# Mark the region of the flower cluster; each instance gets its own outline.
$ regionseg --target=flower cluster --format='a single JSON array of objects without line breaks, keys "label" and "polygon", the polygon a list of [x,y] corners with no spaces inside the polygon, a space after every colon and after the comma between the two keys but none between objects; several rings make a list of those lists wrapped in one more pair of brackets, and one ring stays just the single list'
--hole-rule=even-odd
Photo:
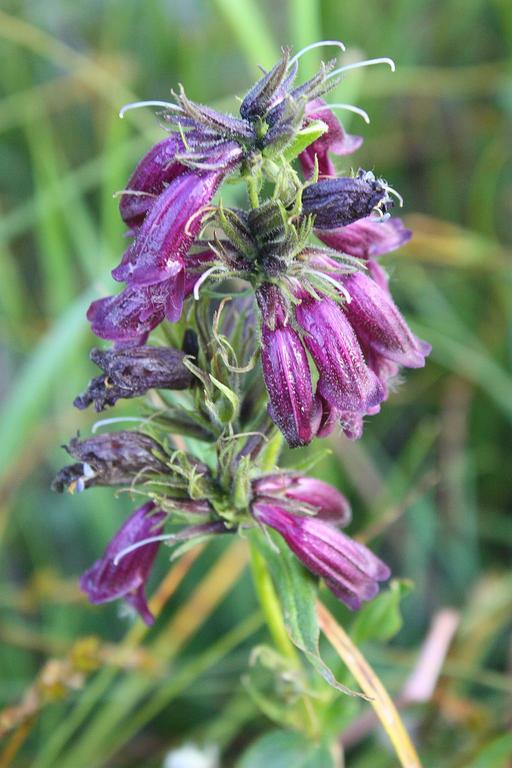
[{"label": "flower cluster", "polygon": [[[278,429],[291,447],[306,445],[314,438],[329,435],[338,423],[348,438],[361,437],[364,417],[378,412],[400,367],[422,367],[430,346],[415,337],[392,299],[386,275],[376,258],[403,245],[412,234],[390,212],[399,194],[369,170],[338,174],[332,158],[348,156],[359,148],[363,138],[346,133],[332,109],[344,108],[368,118],[357,106],[327,104],[322,98],[352,65],[337,68],[331,61],[306,83],[296,84],[300,55],[284,50],[281,60],[243,97],[237,117],[192,102],[181,89],[173,101],[129,104],[122,112],[144,105],[158,105],[162,127],[169,134],[141,159],[121,195],[120,212],[131,240],[112,277],[125,285],[119,294],[94,301],[87,312],[94,334],[115,344],[111,349],[92,349],[91,359],[102,371],[74,401],[79,410],[93,404],[97,411],[158,389],[138,430],[103,433],[85,439],[73,438],[65,448],[76,462],[60,470],[53,484],[56,491],[78,492],[95,485],[122,486],[146,495],[149,500],[133,512],[114,537],[101,558],[83,575],[80,585],[94,604],[123,597],[148,623],[153,620],[144,591],[160,544],[258,527],[281,536],[298,559],[352,610],[374,597],[390,569],[368,550],[339,530],[351,521],[349,502],[338,491],[320,481],[292,471],[269,471],[263,460],[265,445]],[[227,176],[245,185],[249,206],[226,207],[216,196]],[[150,345],[148,335],[167,320],[164,332]],[[194,455],[192,437],[204,442],[200,460]],[[184,435],[178,451],[174,436]],[[393,62],[379,58],[366,64]]]}]

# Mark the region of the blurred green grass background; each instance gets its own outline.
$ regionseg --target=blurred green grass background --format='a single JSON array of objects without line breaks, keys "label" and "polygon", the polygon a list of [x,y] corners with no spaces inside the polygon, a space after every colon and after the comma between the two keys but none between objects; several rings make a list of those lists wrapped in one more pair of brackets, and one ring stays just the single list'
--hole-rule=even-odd
[{"label": "blurred green grass background", "polygon": [[[434,345],[426,370],[412,372],[378,417],[371,418],[360,444],[334,439],[316,471],[350,495],[354,509],[353,531],[372,541],[398,576],[414,580],[415,588],[404,604],[404,627],[390,645],[372,644],[364,651],[394,694],[401,690],[437,612],[447,605],[458,610],[461,622],[431,701],[411,708],[406,717],[427,766],[493,768],[508,765],[510,744],[500,736],[511,713],[509,626],[512,600],[509,552],[512,541],[510,467],[512,407],[510,246],[512,238],[511,70],[512,8],[506,0],[368,0],[364,3],[334,0],[291,0],[281,3],[227,0],[93,0],[79,4],[61,0],[5,1],[0,9],[0,132],[0,300],[2,319],[0,342],[0,450],[2,477],[0,512],[0,707],[24,703],[25,710],[7,712],[19,725],[8,732],[0,764],[43,767],[159,766],[167,749],[186,738],[215,741],[227,749],[226,766],[254,736],[270,726],[239,685],[253,644],[266,638],[246,571],[242,549],[230,554],[217,542],[198,555],[144,646],[140,628],[129,629],[114,605],[91,609],[77,590],[77,576],[97,556],[132,504],[101,489],[73,498],[51,494],[48,483],[65,458],[60,447],[78,429],[87,434],[94,416],[75,412],[70,403],[94,373],[86,355],[93,341],[83,314],[89,301],[110,288],[109,272],[122,250],[122,227],[112,193],[122,188],[137,159],[160,134],[151,112],[134,112],[119,121],[118,107],[135,98],[164,98],[181,81],[192,99],[230,108],[255,78],[258,64],[271,66],[284,43],[296,49],[321,38],[339,38],[349,46],[345,60],[392,55],[398,72],[375,68],[352,73],[330,99],[356,103],[371,113],[371,126],[343,120],[366,140],[354,162],[388,179],[405,196],[405,218],[416,234],[409,246],[385,259],[397,297],[416,331]],[[394,756],[373,731],[348,751],[350,768],[394,766]],[[313,51],[302,61],[301,74],[306,78],[329,52]],[[155,585],[169,570],[162,556]],[[193,592],[205,575],[208,589]]]}]

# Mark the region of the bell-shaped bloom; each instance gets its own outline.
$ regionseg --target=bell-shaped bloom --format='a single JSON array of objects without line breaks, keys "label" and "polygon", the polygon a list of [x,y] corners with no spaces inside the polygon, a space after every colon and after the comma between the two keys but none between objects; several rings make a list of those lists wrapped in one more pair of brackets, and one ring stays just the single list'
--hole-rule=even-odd
[{"label": "bell-shaped bloom", "polygon": [[147,286],[162,282],[177,275],[184,267],[184,259],[201,227],[202,217],[199,213],[211,200],[224,174],[213,172],[199,174],[187,172],[176,177],[154,202],[135,238],[120,264],[112,273],[116,280],[128,282],[132,286]]},{"label": "bell-shaped bloom", "polygon": [[305,112],[306,123],[321,120],[327,127],[327,131],[305,149],[298,157],[305,177],[310,178],[315,168],[315,159],[318,166],[319,176],[336,176],[336,170],[330,158],[329,153],[339,156],[343,156],[354,153],[361,146],[363,141],[362,137],[347,134],[333,112],[326,108],[326,103],[323,99],[317,98],[308,102]]},{"label": "bell-shaped bloom", "polygon": [[132,342],[144,344],[148,334],[165,319],[175,323],[181,316],[184,300],[192,293],[196,283],[213,258],[212,252],[208,250],[187,255],[183,266],[178,266],[176,273],[173,277],[156,284],[141,287],[128,285],[121,293],[94,301],[88,309],[87,318],[91,323],[92,331],[101,338],[121,343]]},{"label": "bell-shaped bloom", "polygon": [[358,337],[369,347],[389,360],[410,368],[424,367],[425,356],[430,350],[429,346],[417,339],[412,333],[392,299],[389,291],[384,290],[370,277],[361,272],[344,276],[340,279],[352,300],[344,304],[344,311]]},{"label": "bell-shaped bloom", "polygon": [[187,170],[186,166],[176,160],[176,154],[184,149],[183,141],[178,134],[171,134],[170,136],[154,145],[138,164],[127,183],[125,193],[121,198],[119,209],[124,222],[130,227],[138,227],[155,201],[169,183],[179,175]]},{"label": "bell-shaped bloom", "polygon": [[381,402],[384,394],[378,379],[365,363],[363,354],[353,329],[342,309],[331,298],[323,297],[319,302],[305,293],[296,309],[296,319],[305,332],[304,341],[314,361],[319,373],[317,392],[330,404],[340,410],[364,413]]},{"label": "bell-shaped bloom", "polygon": [[102,350],[95,347],[90,354],[90,359],[105,373],[92,379],[86,391],[75,399],[74,406],[82,410],[94,402],[96,411],[101,411],[107,406],[112,406],[120,399],[134,398],[143,395],[151,388],[177,390],[186,389],[192,386],[194,378],[191,372],[184,364],[185,352],[170,348],[146,346],[136,347],[131,346]]},{"label": "bell-shaped bloom", "polygon": [[80,587],[91,603],[98,604],[122,598],[137,611],[145,623],[149,625],[155,621],[150,611],[145,594],[145,589],[159,546],[159,542],[152,542],[144,544],[121,557],[116,565],[116,559],[124,550],[151,537],[160,535],[163,529],[162,524],[166,517],[165,513],[155,510],[155,506],[151,501],[133,512],[117,532],[107,547],[104,553],[80,578]]},{"label": "bell-shaped bloom", "polygon": [[356,177],[342,177],[319,181],[308,186],[302,191],[302,212],[304,216],[314,215],[314,227],[322,230],[331,230],[348,225],[362,218],[368,217],[375,210],[386,211],[392,205],[385,188],[370,172],[359,171]]},{"label": "bell-shaped bloom", "polygon": [[279,474],[265,475],[256,479],[252,485],[254,494],[259,497],[272,497],[277,504],[279,498],[298,502],[311,509],[318,518],[343,526],[348,525],[351,520],[351,509],[349,501],[342,493],[332,486],[316,478],[284,472]]},{"label": "bell-shaped bloom", "polygon": [[259,289],[257,295],[263,318],[261,345],[261,359],[264,378],[270,401],[268,406],[269,414],[284,435],[291,448],[306,444],[311,440],[312,434],[311,420],[313,407],[313,396],[310,371],[306,353],[298,334],[286,320],[278,291],[275,287],[267,284]]},{"label": "bell-shaped bloom", "polygon": [[335,250],[363,259],[375,257],[397,249],[407,242],[412,237],[412,232],[404,226],[403,222],[399,218],[379,219],[369,216],[337,229],[323,230],[315,228],[315,234],[327,245]]},{"label": "bell-shaped bloom", "polygon": [[333,526],[323,520],[313,517],[299,516],[266,501],[256,501],[252,507],[253,515],[257,521],[276,530],[301,562],[313,573],[322,578],[335,596],[353,610],[359,609],[362,603],[375,597],[379,590],[379,582],[388,579],[390,575],[390,569],[366,547],[350,538]]}]

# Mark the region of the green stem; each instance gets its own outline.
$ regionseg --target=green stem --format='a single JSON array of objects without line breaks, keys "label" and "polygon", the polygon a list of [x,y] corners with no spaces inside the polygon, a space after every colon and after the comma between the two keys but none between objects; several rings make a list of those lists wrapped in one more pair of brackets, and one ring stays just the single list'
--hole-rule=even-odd
[{"label": "green stem", "polygon": [[292,661],[294,665],[299,666],[299,659],[298,654],[289,637],[285,626],[280,605],[264,558],[255,544],[251,542],[250,548],[251,560],[251,571],[255,588],[268,628],[276,647],[284,656]]},{"label": "green stem", "polygon": [[258,208],[260,203],[259,199],[258,188],[258,180],[252,176],[246,177],[246,181],[249,199],[252,209]]}]

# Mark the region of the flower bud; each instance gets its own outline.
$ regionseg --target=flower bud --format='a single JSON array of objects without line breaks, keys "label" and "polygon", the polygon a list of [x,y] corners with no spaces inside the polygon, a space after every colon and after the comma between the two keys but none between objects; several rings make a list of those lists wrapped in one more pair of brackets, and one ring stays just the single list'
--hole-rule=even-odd
[{"label": "flower bud", "polygon": [[322,180],[306,187],[302,194],[302,215],[313,215],[315,228],[328,230],[347,225],[360,219],[369,216],[372,211],[379,210],[384,213],[391,206],[391,202],[383,185],[370,173],[360,171],[356,177],[342,177],[334,179]]},{"label": "flower bud", "polygon": [[351,509],[350,504],[344,495],[334,487],[322,481],[312,477],[282,473],[280,474],[262,476],[253,482],[253,490],[256,496],[279,497],[300,502],[307,506],[312,508],[317,518],[343,526],[348,525],[351,519]]}]

